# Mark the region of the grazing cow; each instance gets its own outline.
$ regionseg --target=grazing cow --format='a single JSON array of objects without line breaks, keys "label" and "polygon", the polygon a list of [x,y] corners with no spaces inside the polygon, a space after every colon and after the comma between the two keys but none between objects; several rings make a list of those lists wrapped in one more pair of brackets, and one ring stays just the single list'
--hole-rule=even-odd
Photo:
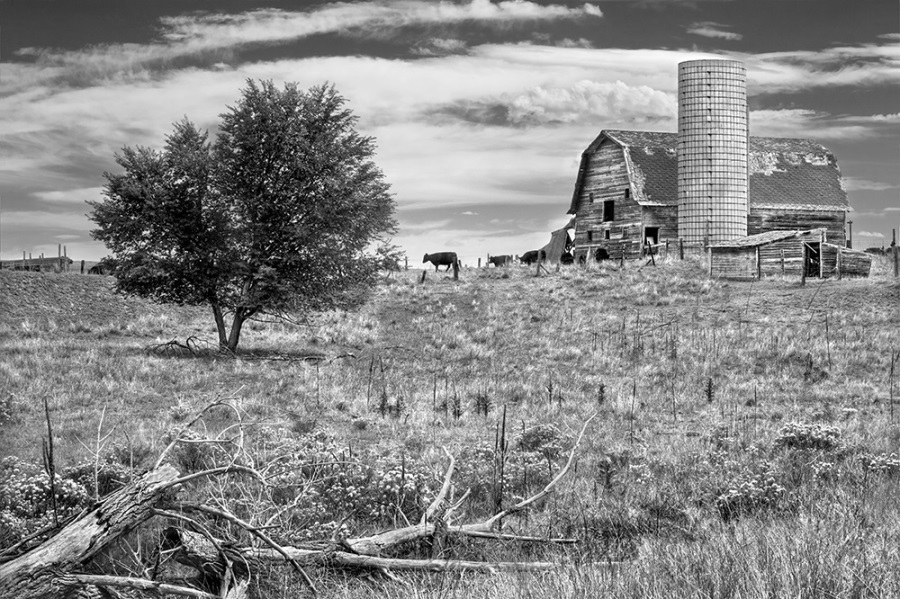
[{"label": "grazing cow", "polygon": [[[523,264],[530,265],[538,261],[539,250],[532,250],[524,253],[519,259]],[[546,260],[546,252],[540,249],[540,258],[542,262]]]},{"label": "grazing cow", "polygon": [[446,271],[449,271],[454,264],[458,262],[457,254],[454,252],[441,252],[437,253],[424,255],[423,263],[430,262],[435,266],[435,270],[438,270],[438,267],[445,264],[447,267]]},{"label": "grazing cow", "polygon": [[597,249],[594,255],[595,260],[598,261],[608,260],[610,258],[609,253],[605,248],[597,248]]},{"label": "grazing cow", "polygon": [[569,252],[565,252],[560,257],[560,263],[564,265],[570,265],[574,263],[574,255]]},{"label": "grazing cow", "polygon": [[488,259],[488,263],[494,265],[495,267],[506,266],[513,262],[513,255],[502,255],[500,256],[490,256]]}]

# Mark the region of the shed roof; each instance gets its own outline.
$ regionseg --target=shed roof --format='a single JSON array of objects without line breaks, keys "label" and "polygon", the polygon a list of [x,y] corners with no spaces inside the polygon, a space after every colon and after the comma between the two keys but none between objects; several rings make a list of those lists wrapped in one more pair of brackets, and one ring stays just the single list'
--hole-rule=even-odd
[{"label": "shed roof", "polygon": [[[748,162],[749,174],[748,200],[753,207],[802,210],[849,210],[849,203],[841,182],[841,176],[835,156],[825,147],[812,140],[787,138],[750,137]],[[577,211],[578,201],[588,160],[604,140],[611,140],[622,148],[634,199],[643,206],[677,206],[677,155],[678,133],[617,130],[603,130],[583,153],[569,214]]]},{"label": "shed roof", "polygon": [[801,236],[824,233],[826,229],[818,228],[819,229],[803,230],[769,231],[749,236],[739,237],[728,241],[713,243],[708,246],[714,248],[741,248],[754,247]]}]

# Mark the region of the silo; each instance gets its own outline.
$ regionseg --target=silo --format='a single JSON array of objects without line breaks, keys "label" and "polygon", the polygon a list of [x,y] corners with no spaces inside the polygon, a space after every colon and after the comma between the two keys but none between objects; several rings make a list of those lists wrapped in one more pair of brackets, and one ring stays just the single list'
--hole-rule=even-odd
[{"label": "silo", "polygon": [[678,234],[687,243],[704,243],[721,241],[747,235],[748,195],[748,111],[746,89],[746,69],[742,62],[729,60],[695,60],[679,63],[678,185]]}]

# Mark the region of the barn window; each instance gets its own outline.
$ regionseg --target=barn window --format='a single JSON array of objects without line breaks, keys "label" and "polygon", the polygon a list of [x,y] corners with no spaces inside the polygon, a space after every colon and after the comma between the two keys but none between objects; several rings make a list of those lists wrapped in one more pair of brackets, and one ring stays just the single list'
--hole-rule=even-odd
[{"label": "barn window", "polygon": [[609,240],[610,238],[610,230],[608,229],[607,228],[604,232],[604,238],[605,240]]},{"label": "barn window", "polygon": [[589,243],[593,241],[593,231],[589,231],[591,230],[587,231],[587,240]]},{"label": "barn window", "polygon": [[604,200],[603,215],[603,222],[609,222],[614,220],[614,200]]},{"label": "barn window", "polygon": [[625,189],[624,194],[625,199],[631,198],[630,197],[630,189]]},{"label": "barn window", "polygon": [[591,192],[589,194],[589,201],[592,205],[594,202],[594,194],[595,193]]}]

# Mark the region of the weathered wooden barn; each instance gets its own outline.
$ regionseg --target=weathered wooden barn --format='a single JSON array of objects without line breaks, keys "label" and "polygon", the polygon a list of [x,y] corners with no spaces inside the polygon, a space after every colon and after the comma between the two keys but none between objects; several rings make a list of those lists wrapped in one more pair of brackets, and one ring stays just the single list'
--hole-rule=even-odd
[{"label": "weathered wooden barn", "polygon": [[[612,130],[603,130],[583,153],[569,212],[576,216],[575,241],[576,257],[591,255],[599,248],[605,249],[611,258],[639,256],[646,243],[653,245],[678,240],[678,192],[677,133]],[[750,236],[773,231],[824,230],[822,242],[841,247],[846,246],[844,227],[849,205],[835,157],[828,149],[811,140],[761,137],[750,137],[748,157],[748,209],[747,232]]]},{"label": "weathered wooden barn", "polygon": [[562,256],[570,251],[572,243],[572,233],[575,228],[575,218],[573,217],[565,226],[552,232],[550,241],[540,249],[548,262],[555,264],[559,262]]},{"label": "weathered wooden barn", "polygon": [[709,276],[736,279],[757,279],[770,275],[803,276],[824,278],[850,276],[868,276],[871,266],[871,257],[864,253],[826,242],[826,230],[821,228],[807,231],[771,231],[711,244],[709,248]]}]

